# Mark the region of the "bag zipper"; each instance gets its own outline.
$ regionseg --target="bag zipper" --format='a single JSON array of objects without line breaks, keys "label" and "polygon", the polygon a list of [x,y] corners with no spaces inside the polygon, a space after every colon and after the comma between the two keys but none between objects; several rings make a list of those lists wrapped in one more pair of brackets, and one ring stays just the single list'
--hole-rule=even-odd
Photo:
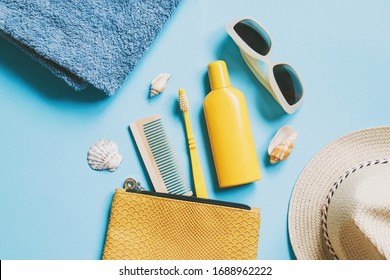
[{"label": "bag zipper", "polygon": [[250,209],[252,208],[247,205],[239,203],[229,202],[222,201],[209,199],[199,198],[192,196],[177,195],[173,194],[165,193],[153,192],[144,190],[140,190],[128,188],[125,189],[126,192],[134,193],[137,193],[151,196],[167,198],[177,200],[193,202],[212,205],[221,206],[239,209],[246,210],[252,210]]}]

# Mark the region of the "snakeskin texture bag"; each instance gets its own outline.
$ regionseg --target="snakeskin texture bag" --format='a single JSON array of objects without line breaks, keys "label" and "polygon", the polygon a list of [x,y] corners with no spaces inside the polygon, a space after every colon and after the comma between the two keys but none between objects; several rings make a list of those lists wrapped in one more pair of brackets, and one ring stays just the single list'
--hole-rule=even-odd
[{"label": "snakeskin texture bag", "polygon": [[203,260],[220,259],[256,259],[257,255],[260,221],[260,210],[256,208],[251,208],[246,205],[192,197],[182,196],[129,189],[116,189],[112,203],[110,217],[102,259],[137,259],[150,260],[175,259],[180,260],[199,259]]}]

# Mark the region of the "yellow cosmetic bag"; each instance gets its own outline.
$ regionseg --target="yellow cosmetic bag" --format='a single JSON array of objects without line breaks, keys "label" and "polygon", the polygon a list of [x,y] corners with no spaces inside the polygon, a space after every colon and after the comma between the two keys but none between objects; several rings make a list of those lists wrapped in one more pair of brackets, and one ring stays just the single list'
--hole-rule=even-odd
[{"label": "yellow cosmetic bag", "polygon": [[204,260],[219,259],[223,260],[232,259],[256,259],[257,254],[260,223],[260,210],[256,208],[251,208],[246,205],[206,199],[130,189],[116,189],[112,203],[110,216],[102,259],[109,260],[115,259],[170,260],[174,259],[183,260],[195,259]]}]

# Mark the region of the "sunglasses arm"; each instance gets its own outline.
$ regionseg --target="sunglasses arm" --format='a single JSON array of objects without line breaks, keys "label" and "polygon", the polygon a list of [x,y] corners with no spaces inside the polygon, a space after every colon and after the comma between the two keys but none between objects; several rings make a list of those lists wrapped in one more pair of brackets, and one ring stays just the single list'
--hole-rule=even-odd
[{"label": "sunglasses arm", "polygon": [[244,60],[250,69],[256,77],[267,90],[271,93],[273,97],[277,100],[276,96],[275,95],[269,82],[268,76],[264,73],[263,69],[260,66],[257,59],[254,58],[245,53],[244,51],[240,49],[241,54]]}]

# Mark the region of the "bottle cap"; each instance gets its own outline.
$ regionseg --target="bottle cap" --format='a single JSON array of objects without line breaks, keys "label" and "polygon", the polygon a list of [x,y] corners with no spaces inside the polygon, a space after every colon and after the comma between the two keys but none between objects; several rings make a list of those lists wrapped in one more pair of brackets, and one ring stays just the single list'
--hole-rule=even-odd
[{"label": "bottle cap", "polygon": [[208,66],[208,72],[211,90],[215,90],[221,88],[230,87],[230,80],[226,64],[224,61],[220,60],[212,62]]}]

